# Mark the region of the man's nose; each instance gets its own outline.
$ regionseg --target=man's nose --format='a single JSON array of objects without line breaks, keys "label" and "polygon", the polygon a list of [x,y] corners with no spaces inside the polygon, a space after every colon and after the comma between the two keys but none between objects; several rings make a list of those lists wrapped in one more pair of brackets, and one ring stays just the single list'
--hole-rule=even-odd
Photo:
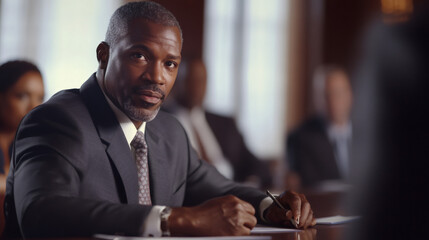
[{"label": "man's nose", "polygon": [[145,78],[156,84],[162,85],[165,84],[165,81],[163,77],[163,64],[158,62],[153,62],[155,63],[150,64],[146,71],[146,76]]}]

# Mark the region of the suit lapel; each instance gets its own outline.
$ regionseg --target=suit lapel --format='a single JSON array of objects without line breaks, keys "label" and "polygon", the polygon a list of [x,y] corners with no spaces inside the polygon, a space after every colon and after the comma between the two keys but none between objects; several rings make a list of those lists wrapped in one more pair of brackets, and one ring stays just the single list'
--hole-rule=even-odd
[{"label": "suit lapel", "polygon": [[150,122],[146,126],[146,139],[148,146],[148,160],[151,191],[152,203],[159,205],[168,205],[173,186],[172,185],[172,181],[174,170],[171,173],[171,168],[167,154],[168,149],[166,144],[157,134],[156,130]]},{"label": "suit lapel", "polygon": [[96,80],[94,73],[82,86],[80,92],[91,114],[94,124],[98,131],[100,137],[106,147],[106,152],[110,158],[114,166],[118,172],[125,190],[126,199],[127,203],[133,204],[138,203],[138,181],[136,165],[133,160],[128,143],[120,126],[113,112],[110,108]]}]

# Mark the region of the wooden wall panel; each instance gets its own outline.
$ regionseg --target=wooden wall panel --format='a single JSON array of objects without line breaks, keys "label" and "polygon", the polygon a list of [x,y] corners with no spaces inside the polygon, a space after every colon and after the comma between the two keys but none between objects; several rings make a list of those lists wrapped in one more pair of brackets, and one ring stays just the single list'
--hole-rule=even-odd
[{"label": "wooden wall panel", "polygon": [[179,22],[181,26],[183,34],[184,41],[183,43],[182,56],[190,58],[193,57],[202,58],[203,40],[204,14],[204,0],[155,0],[173,13]]}]

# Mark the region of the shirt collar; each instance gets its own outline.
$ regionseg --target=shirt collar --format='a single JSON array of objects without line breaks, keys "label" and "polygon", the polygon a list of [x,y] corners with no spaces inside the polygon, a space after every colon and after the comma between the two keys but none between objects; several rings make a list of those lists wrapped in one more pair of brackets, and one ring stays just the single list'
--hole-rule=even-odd
[{"label": "shirt collar", "polygon": [[109,98],[104,91],[104,90],[99,81],[97,81],[99,85],[108,104],[114,113],[123,131],[127,141],[129,145],[138,131],[143,131],[141,132],[145,133],[145,130],[146,122],[143,122],[141,126],[137,129],[136,128],[134,124],[128,116],[124,113],[117,107],[113,103]]},{"label": "shirt collar", "polygon": [[347,139],[351,138],[352,134],[352,125],[350,121],[348,123],[342,126],[334,125],[335,124],[330,124],[328,128],[328,133],[331,139],[343,138]]}]

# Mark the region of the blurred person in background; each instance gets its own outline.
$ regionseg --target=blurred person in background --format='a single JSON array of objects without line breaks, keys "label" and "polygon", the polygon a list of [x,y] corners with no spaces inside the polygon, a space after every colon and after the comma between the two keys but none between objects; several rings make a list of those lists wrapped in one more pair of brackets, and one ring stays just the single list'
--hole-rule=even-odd
[{"label": "blurred person in background", "polygon": [[290,132],[287,138],[287,160],[290,170],[287,174],[286,184],[293,189],[304,187],[313,187],[321,184],[329,180],[336,180],[345,181],[349,178],[350,170],[349,149],[352,138],[352,125],[350,119],[350,113],[352,105],[352,91],[348,75],[343,68],[332,65],[319,67],[315,73],[313,81],[313,99],[316,112],[314,115],[307,119],[299,126]]},{"label": "blurred person in background", "polygon": [[356,132],[351,155],[358,161],[364,163],[363,168],[359,170],[359,190],[353,199],[358,211],[362,214],[362,218],[357,227],[349,234],[349,239],[427,239],[429,222],[428,214],[429,208],[428,172],[429,168],[428,153],[429,145],[429,56],[429,16],[428,5],[423,9],[417,4],[414,9],[415,13],[408,21],[388,25],[380,22],[374,23],[366,37],[364,52],[356,80],[356,104],[353,115],[353,121]]},{"label": "blurred person in background", "polygon": [[191,144],[202,158],[216,167],[219,172],[228,178],[260,188],[267,188],[271,183],[271,174],[268,166],[268,162],[264,162],[253,155],[246,145],[242,135],[237,126],[234,118],[229,117],[209,112],[203,106],[207,83],[207,75],[205,63],[200,59],[193,58],[186,61],[182,61],[175,87],[173,93],[174,99],[166,105],[165,109],[175,115],[184,127],[190,139]]},{"label": "blurred person in background", "polygon": [[42,77],[40,70],[32,63],[25,61],[9,61],[0,66],[0,150],[0,173],[2,176],[1,189],[4,193],[4,177],[8,172],[10,160],[10,151],[15,135],[16,131],[21,120],[29,111],[43,102],[44,94],[44,89]]},{"label": "blurred person in background", "polygon": [[25,61],[9,61],[0,66],[0,210],[0,234],[2,230],[4,222],[3,209],[3,205],[6,183],[6,177],[8,173],[10,161],[10,152],[17,128],[22,118],[32,109],[43,102],[44,94],[44,87],[41,73],[37,66],[32,63]]}]

